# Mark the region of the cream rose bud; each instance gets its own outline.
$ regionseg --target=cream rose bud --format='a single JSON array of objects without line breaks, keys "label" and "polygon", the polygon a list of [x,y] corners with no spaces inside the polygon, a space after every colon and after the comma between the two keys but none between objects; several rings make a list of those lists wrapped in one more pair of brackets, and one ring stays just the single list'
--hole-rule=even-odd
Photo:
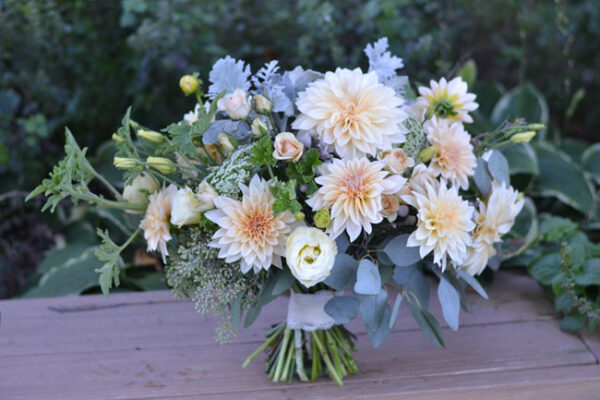
[{"label": "cream rose bud", "polygon": [[199,210],[202,212],[215,208],[214,199],[219,196],[215,189],[205,180],[200,183],[198,187],[198,193],[196,196],[199,201]]},{"label": "cream rose bud", "polygon": [[123,194],[123,198],[128,202],[132,204],[144,204],[148,202],[148,196],[158,190],[159,186],[155,179],[146,173],[142,173],[136,176],[132,182],[124,187]]},{"label": "cream rose bud", "polygon": [[236,120],[245,119],[248,115],[251,109],[251,106],[248,94],[243,89],[237,88],[233,93],[229,94],[218,100],[217,104],[218,110],[226,112],[231,119]]},{"label": "cream rose bud", "polygon": [[399,202],[396,196],[391,194],[383,194],[381,199],[382,209],[381,213],[389,222],[393,222],[397,218],[398,214],[398,210],[400,206]]},{"label": "cream rose bud", "polygon": [[397,174],[402,174],[406,168],[413,167],[415,164],[413,159],[406,155],[402,149],[394,149],[384,153],[383,158],[386,162],[386,169],[391,172]]},{"label": "cream rose bud", "polygon": [[283,160],[297,162],[303,154],[304,144],[297,139],[295,135],[289,132],[284,132],[279,134],[275,137],[275,141],[274,145],[275,149],[273,153],[274,158],[278,160]]},{"label": "cream rose bud", "polygon": [[170,223],[179,227],[186,225],[196,224],[200,222],[202,213],[200,201],[190,187],[185,187],[178,190],[173,199]]},{"label": "cream rose bud", "polygon": [[333,267],[337,253],[337,245],[329,236],[320,229],[309,227],[297,227],[289,236],[287,240],[285,254],[287,264],[293,276],[301,283],[308,288],[326,279],[329,275]]}]

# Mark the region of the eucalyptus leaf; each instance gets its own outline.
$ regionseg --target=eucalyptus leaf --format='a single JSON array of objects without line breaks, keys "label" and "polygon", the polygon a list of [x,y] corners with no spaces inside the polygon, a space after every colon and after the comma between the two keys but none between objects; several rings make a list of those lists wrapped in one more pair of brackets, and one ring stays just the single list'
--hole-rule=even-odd
[{"label": "eucalyptus leaf", "polygon": [[469,274],[464,270],[462,269],[458,269],[457,272],[460,278],[462,279],[481,296],[486,299],[488,299],[488,296],[486,292],[477,279]]},{"label": "eucalyptus leaf", "polygon": [[384,308],[384,312],[380,322],[376,328],[372,329],[367,329],[367,336],[374,348],[378,348],[388,335],[391,331],[391,315],[392,311],[389,305],[385,304]]},{"label": "eucalyptus leaf", "polygon": [[344,232],[338,236],[335,240],[338,250],[338,254],[345,253],[348,248],[350,244],[349,238],[345,232]]},{"label": "eucalyptus leaf", "polygon": [[326,313],[329,315],[339,323],[342,324],[347,324],[357,316],[359,308],[359,302],[355,297],[351,296],[335,296],[326,303],[324,308]]},{"label": "eucalyptus leaf", "polygon": [[357,271],[357,277],[356,282],[354,285],[354,291],[359,294],[368,295],[376,295],[380,292],[381,286],[381,279],[378,268],[374,263],[364,258],[359,264]]},{"label": "eucalyptus leaf", "polygon": [[449,327],[453,330],[457,330],[459,325],[460,303],[460,296],[456,289],[451,285],[449,281],[442,276],[437,291],[442,310],[442,313]]},{"label": "eucalyptus leaf", "polygon": [[509,165],[507,160],[502,153],[498,150],[493,150],[489,159],[487,163],[487,168],[492,178],[501,183],[503,182],[507,185],[510,184],[510,178]]},{"label": "eucalyptus leaf", "polygon": [[329,276],[323,281],[326,285],[336,290],[343,290],[349,286],[356,278],[358,263],[354,258],[346,254],[338,253],[335,259],[334,264]]},{"label": "eucalyptus leaf", "polygon": [[398,294],[396,297],[390,318],[389,324],[389,328],[392,329],[396,321],[399,310],[400,307],[402,302],[403,296],[402,294]]},{"label": "eucalyptus leaf", "polygon": [[289,269],[277,269],[274,275],[275,282],[273,286],[272,293],[273,296],[278,296],[288,290],[294,282],[294,278]]},{"label": "eucalyptus leaf", "polygon": [[387,305],[387,301],[388,295],[386,289],[379,289],[377,296],[369,296],[365,295],[359,296],[360,302],[359,309],[361,317],[365,324],[368,330],[376,330],[381,324],[385,312],[385,308]]},{"label": "eucalyptus leaf", "polygon": [[473,178],[476,186],[479,191],[483,197],[487,197],[491,191],[491,187],[492,178],[487,168],[487,162],[480,157],[477,160],[477,164],[475,169]]},{"label": "eucalyptus leaf", "polygon": [[409,266],[421,260],[419,251],[419,247],[407,247],[408,234],[403,234],[394,238],[385,246],[384,250],[385,254],[389,257],[396,266]]},{"label": "eucalyptus leaf", "polygon": [[413,294],[417,297],[419,304],[419,308],[428,309],[429,301],[429,293],[430,289],[429,284],[424,274],[418,266],[418,264],[415,264],[407,267],[395,267],[393,276],[393,280],[397,283],[402,286],[404,290]]},{"label": "eucalyptus leaf", "polygon": [[430,313],[428,311],[421,308],[415,303],[411,302],[410,299],[406,299],[408,304],[411,312],[417,323],[425,335],[431,340],[439,347],[445,347],[445,345],[441,328],[436,318]]},{"label": "eucalyptus leaf", "polygon": [[202,137],[203,144],[211,145],[219,143],[219,134],[223,133],[229,135],[238,140],[245,140],[251,133],[251,129],[247,122],[243,121],[236,121],[227,119],[212,121]]}]

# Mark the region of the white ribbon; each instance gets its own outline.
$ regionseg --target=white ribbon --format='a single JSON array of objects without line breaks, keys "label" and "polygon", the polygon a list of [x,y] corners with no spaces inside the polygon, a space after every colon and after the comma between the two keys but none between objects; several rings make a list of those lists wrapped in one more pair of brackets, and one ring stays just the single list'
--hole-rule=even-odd
[{"label": "white ribbon", "polygon": [[290,300],[288,306],[287,324],[290,329],[301,329],[309,332],[320,329],[327,329],[336,324],[335,320],[325,312],[324,307],[327,302],[333,297],[333,292],[325,290],[313,294],[291,293]]}]

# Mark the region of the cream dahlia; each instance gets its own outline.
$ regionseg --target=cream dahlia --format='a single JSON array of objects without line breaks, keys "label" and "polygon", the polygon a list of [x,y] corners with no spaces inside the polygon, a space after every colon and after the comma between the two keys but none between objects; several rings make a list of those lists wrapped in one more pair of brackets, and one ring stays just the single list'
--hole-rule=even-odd
[{"label": "cream dahlia", "polygon": [[420,193],[426,196],[426,184],[436,189],[439,184],[438,180],[436,178],[436,174],[431,171],[432,170],[423,164],[418,164],[412,171],[411,177],[397,194],[398,197],[405,203],[417,208],[418,204],[415,194]]},{"label": "cream dahlia", "polygon": [[149,204],[147,208],[146,213],[141,223],[141,227],[144,231],[144,237],[148,244],[147,251],[154,251],[159,250],[165,263],[168,253],[166,244],[171,238],[169,227],[170,215],[171,215],[173,199],[177,192],[177,187],[172,184],[167,187],[163,188],[159,191],[154,193],[149,196]]},{"label": "cream dahlia", "polygon": [[522,209],[524,203],[524,199],[518,199],[520,193],[504,183],[493,182],[492,191],[486,203],[481,203],[475,217],[476,227],[473,233],[473,242],[469,249],[469,255],[463,264],[463,268],[472,275],[479,274],[485,269],[489,258],[497,254],[493,244],[501,241],[501,236],[509,232],[513,225],[516,217]]},{"label": "cream dahlia", "polygon": [[457,77],[447,82],[444,77],[438,82],[430,80],[430,87],[418,87],[420,97],[418,97],[414,108],[418,115],[418,119],[422,121],[426,115],[436,116],[440,118],[446,118],[455,121],[461,121],[467,123],[473,122],[472,118],[468,113],[477,109],[478,105],[475,101],[476,95],[467,92],[468,87],[461,77]]},{"label": "cream dahlia", "polygon": [[339,68],[334,72],[327,72],[324,78],[310,84],[306,90],[300,93],[296,104],[301,113],[291,126],[295,129],[302,130],[314,129],[318,137],[327,145],[332,145],[340,158],[360,157],[367,155],[375,156],[378,150],[391,150],[393,144],[403,143],[405,130],[403,122],[407,117],[402,107],[404,100],[396,95],[394,90],[379,83],[375,72],[364,73],[359,69],[352,70]]},{"label": "cream dahlia", "polygon": [[371,224],[382,222],[383,215],[382,195],[397,193],[407,180],[399,175],[391,175],[383,169],[386,161],[371,162],[366,158],[354,158],[345,160],[335,159],[330,163],[322,165],[319,170],[320,176],[314,180],[322,187],[306,202],[315,210],[326,208],[331,210],[332,223],[327,229],[334,239],[346,229],[351,241],[355,240],[363,229],[369,234],[372,229]]},{"label": "cream dahlia", "polygon": [[205,216],[221,227],[215,233],[209,246],[220,249],[218,257],[223,258],[229,263],[239,261],[243,274],[252,269],[258,273],[261,269],[268,270],[272,264],[281,268],[281,257],[285,255],[285,245],[289,234],[297,224],[292,214],[287,210],[274,217],[272,209],[274,198],[269,189],[268,183],[256,174],[247,186],[240,184],[242,195],[241,201],[222,196],[213,199],[216,209],[206,212]]},{"label": "cream dahlia", "polygon": [[460,197],[456,185],[449,188],[443,180],[437,189],[427,184],[425,194],[415,192],[418,213],[417,229],[408,237],[407,246],[412,247],[418,246],[422,259],[433,250],[434,256],[434,263],[440,266],[443,272],[446,267],[448,256],[453,263],[458,265],[463,264],[467,253],[467,249],[471,242],[470,232],[476,227],[472,219],[474,209],[468,203]]},{"label": "cream dahlia", "polygon": [[470,142],[471,137],[464,129],[462,123],[452,122],[450,120],[440,119],[433,117],[424,124],[424,128],[427,138],[431,145],[435,146],[437,150],[431,160],[430,167],[431,171],[463,189],[467,189],[469,185],[468,177],[473,175],[476,165],[476,158],[473,151],[473,147]]}]

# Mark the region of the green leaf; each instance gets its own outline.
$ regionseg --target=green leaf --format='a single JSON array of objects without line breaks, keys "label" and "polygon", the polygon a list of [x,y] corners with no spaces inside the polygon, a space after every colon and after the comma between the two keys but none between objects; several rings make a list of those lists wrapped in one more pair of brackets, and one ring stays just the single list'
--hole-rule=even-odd
[{"label": "green leaf", "polygon": [[105,264],[101,268],[97,268],[95,271],[100,274],[98,279],[103,294],[107,296],[114,283],[114,287],[118,287],[120,283],[119,276],[121,267],[123,263],[120,254],[123,249],[115,244],[108,235],[108,231],[103,231],[98,228],[97,233],[100,237],[103,243],[96,249],[95,254],[98,259]]},{"label": "green leaf", "polygon": [[294,282],[294,278],[289,269],[276,269],[274,278],[275,282],[273,286],[272,295],[274,296],[278,296],[286,291],[291,287]]},{"label": "green leaf", "polygon": [[357,271],[357,277],[356,282],[354,285],[354,290],[357,294],[370,295],[376,295],[380,292],[381,286],[381,279],[377,265],[367,259],[363,259],[359,264]]},{"label": "green leaf", "polygon": [[408,234],[403,234],[392,239],[384,248],[384,252],[396,266],[409,266],[421,260],[419,251],[419,247],[407,247]]},{"label": "green leaf", "polygon": [[390,318],[389,324],[389,328],[392,329],[394,325],[402,302],[403,296],[402,294],[398,294],[396,297]]},{"label": "green leaf", "polygon": [[550,253],[543,256],[537,260],[529,267],[529,271],[532,276],[543,284],[547,285],[551,284],[553,279],[560,273],[560,257],[559,253]]},{"label": "green leaf", "polygon": [[582,158],[582,165],[585,170],[591,174],[596,182],[600,185],[600,143],[595,143],[597,144],[592,145],[583,153]]},{"label": "green leaf", "polygon": [[575,333],[579,331],[584,327],[586,320],[586,316],[581,314],[575,313],[571,313],[563,318],[560,324],[560,329],[566,332]]},{"label": "green leaf", "polygon": [[358,261],[346,254],[342,253],[338,253],[335,259],[334,265],[328,277],[322,282],[332,288],[339,291],[343,290],[349,286],[356,278],[356,273],[358,265]]},{"label": "green leaf", "polygon": [[285,183],[281,182],[277,182],[269,188],[275,199],[272,208],[275,216],[284,211],[289,211],[293,214],[302,211],[302,206],[296,199],[296,181],[292,179]]},{"label": "green leaf", "polygon": [[555,197],[566,204],[585,214],[589,212],[594,202],[593,190],[590,182],[572,160],[568,156],[549,144],[543,144],[539,143],[534,145],[535,150],[539,161],[539,169],[540,173],[536,182],[535,190],[543,196]]},{"label": "green leaf", "polygon": [[498,150],[493,150],[491,155],[487,163],[487,168],[492,178],[501,183],[503,182],[508,185],[510,184],[510,180],[509,165],[507,160],[502,153]]},{"label": "green leaf", "polygon": [[484,116],[489,118],[495,106],[503,94],[504,89],[496,83],[491,82],[477,81],[474,86],[472,91],[477,95],[476,103],[479,103],[479,107],[476,111],[480,113]]},{"label": "green leaf", "polygon": [[286,169],[286,175],[289,179],[293,179],[302,185],[307,185],[306,195],[310,195],[316,191],[317,187],[314,181],[314,178],[317,167],[322,164],[319,158],[319,152],[316,148],[311,148],[304,154],[303,159],[295,163],[290,163]]},{"label": "green leaf", "polygon": [[249,161],[253,164],[260,167],[265,166],[273,166],[276,164],[276,160],[273,155],[272,139],[269,135],[265,135],[259,140],[255,143],[252,149],[252,154],[249,158]]},{"label": "green leaf", "polygon": [[273,290],[275,286],[277,280],[276,279],[275,273],[271,272],[266,279],[258,294],[254,303],[248,310],[246,316],[244,325],[246,329],[254,322],[260,313],[263,306],[276,299],[279,296],[273,295]]},{"label": "green leaf", "polygon": [[570,311],[572,307],[572,299],[571,297],[564,294],[561,294],[554,299],[555,308],[559,311],[563,311],[566,312]]},{"label": "green leaf", "polygon": [[407,302],[414,318],[417,323],[426,336],[431,340],[439,347],[445,347],[445,345],[441,328],[436,318],[430,313],[428,311],[421,308],[415,303],[413,303],[408,297]]},{"label": "green leaf", "polygon": [[504,95],[498,102],[492,112],[491,119],[493,126],[498,126],[505,121],[513,121],[518,118],[522,118],[531,123],[540,123],[547,124],[549,119],[548,106],[545,98],[533,85],[527,83],[513,89]]},{"label": "green leaf", "polygon": [[544,241],[552,242],[557,241],[563,237],[570,235],[577,230],[578,227],[577,224],[569,219],[556,216],[550,216],[542,219],[540,226],[540,232],[542,233]]},{"label": "green leaf", "polygon": [[457,330],[459,325],[460,303],[461,305],[460,298],[458,291],[442,276],[437,291],[442,310],[442,313],[449,327],[453,330]]},{"label": "green leaf", "polygon": [[459,76],[467,83],[469,89],[472,89],[477,77],[477,67],[475,62],[473,59],[469,59],[461,66],[456,75]]},{"label": "green leaf", "polygon": [[373,346],[377,348],[389,334],[390,330],[390,326],[391,310],[387,302],[388,295],[385,289],[380,288],[377,295],[367,296],[366,295],[360,296],[360,304],[359,309],[361,317],[365,323],[367,334]]},{"label": "green leaf", "polygon": [[600,258],[593,258],[586,261],[583,267],[582,273],[576,276],[576,283],[583,286],[600,285]]},{"label": "green leaf", "polygon": [[92,250],[91,247],[96,247],[96,245],[88,242],[76,242],[67,245],[60,249],[49,250],[45,255],[44,258],[37,268],[37,272],[41,274],[48,273],[52,268],[59,267],[70,264],[81,257],[83,253],[88,253]]},{"label": "green leaf", "polygon": [[339,323],[342,324],[347,324],[357,316],[359,308],[359,302],[354,296],[335,296],[326,303],[324,308],[325,312]]},{"label": "green leaf", "polygon": [[522,143],[508,146],[501,149],[502,154],[504,155],[508,163],[510,175],[520,174],[539,175],[538,160],[536,154],[531,145],[527,143]]}]

